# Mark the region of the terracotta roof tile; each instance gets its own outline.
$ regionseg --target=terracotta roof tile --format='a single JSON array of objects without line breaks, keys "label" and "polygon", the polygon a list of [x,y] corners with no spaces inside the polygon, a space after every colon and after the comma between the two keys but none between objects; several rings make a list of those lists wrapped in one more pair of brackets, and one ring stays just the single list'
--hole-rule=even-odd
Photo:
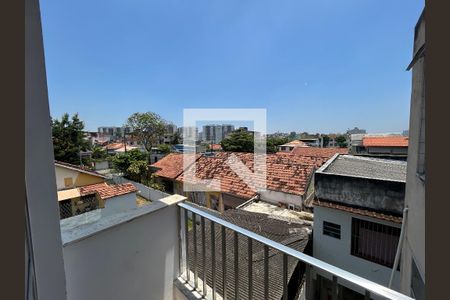
[{"label": "terracotta roof tile", "polygon": [[91,194],[93,191],[98,193],[103,200],[118,196],[138,191],[132,183],[128,183],[109,185],[106,183],[99,183],[95,184],[81,187],[79,188],[81,196]]},{"label": "terracotta roof tile", "polygon": [[368,147],[408,147],[408,137],[398,136],[379,136],[375,137],[364,137],[363,140],[363,146]]},{"label": "terracotta roof tile", "polygon": [[309,147],[305,142],[298,140],[294,140],[285,144],[279,146],[286,146],[303,147]]},{"label": "terracotta roof tile", "polygon": [[[228,193],[246,199],[253,197],[257,192],[246,184],[231,168],[226,162],[229,157],[233,154],[242,161],[245,166],[254,172],[253,162],[254,160],[253,153],[221,152],[213,156],[202,156],[197,160],[194,171],[194,166],[189,167],[185,172],[176,178],[177,181],[193,184],[198,184],[200,180],[187,181],[186,174],[192,174],[195,170],[197,179],[220,179],[220,186],[216,186],[216,182],[208,185],[209,188],[222,191],[224,193]],[[320,167],[328,159],[320,157],[293,155],[289,153],[282,153],[278,154],[267,154],[266,159],[267,183],[267,189],[277,191],[298,195],[302,195],[306,192],[307,185],[314,169]]]},{"label": "terracotta roof tile", "polygon": [[313,205],[330,208],[348,212],[351,213],[370,217],[382,220],[389,221],[396,223],[402,223],[402,217],[394,215],[378,212],[364,208],[353,207],[351,206],[340,204],[333,202],[316,199],[313,201]]},{"label": "terracotta roof tile", "polygon": [[330,148],[304,147],[296,147],[298,148],[294,148],[291,152],[293,154],[307,156],[323,157],[328,159],[332,157],[333,155],[337,153],[342,154],[348,154],[348,149],[346,148]]},{"label": "terracotta roof tile", "polygon": [[[171,179],[175,179],[178,176],[183,172],[183,154],[179,153],[171,153],[166,156],[150,166],[159,170],[153,173],[158,176]],[[196,155],[195,159],[199,159],[200,155]]]},{"label": "terracotta roof tile", "polygon": [[110,143],[112,144],[107,144],[105,147],[105,149],[110,150],[114,150],[119,149],[125,145],[122,143]]},{"label": "terracotta roof tile", "polygon": [[222,150],[222,146],[219,144],[212,144],[208,146],[209,149],[214,151],[218,151]]}]

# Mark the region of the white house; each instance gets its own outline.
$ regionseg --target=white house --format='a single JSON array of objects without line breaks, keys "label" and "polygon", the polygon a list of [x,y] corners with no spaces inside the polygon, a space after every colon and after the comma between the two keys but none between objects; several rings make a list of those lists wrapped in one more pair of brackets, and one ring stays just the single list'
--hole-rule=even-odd
[{"label": "white house", "polygon": [[[313,234],[313,256],[326,262],[385,286],[389,284],[396,256],[401,231],[406,179],[406,163],[401,161],[378,159],[337,154],[319,169],[315,175],[314,221]],[[327,297],[324,293],[332,287],[332,278],[318,270],[314,269],[314,289],[323,294],[318,298]],[[364,291],[345,282],[338,282],[343,298],[357,299],[364,296]],[[392,288],[396,290],[400,289],[400,268],[397,264],[393,279]]]}]

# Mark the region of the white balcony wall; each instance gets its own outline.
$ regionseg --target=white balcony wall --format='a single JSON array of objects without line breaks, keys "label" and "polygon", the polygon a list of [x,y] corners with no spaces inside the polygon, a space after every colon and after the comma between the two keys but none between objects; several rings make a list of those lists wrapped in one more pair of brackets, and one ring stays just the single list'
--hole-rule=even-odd
[{"label": "white balcony wall", "polygon": [[105,200],[105,207],[101,210],[102,216],[107,216],[127,211],[137,207],[136,200],[136,193],[132,192],[134,193],[129,193],[124,195],[116,196]]},{"label": "white balcony wall", "polygon": [[117,300],[131,299],[135,300],[162,299],[173,300],[173,283],[178,274],[178,263],[179,241],[176,203],[185,198],[176,194],[144,207],[138,208],[133,211],[102,218],[94,223],[82,225],[62,232],[64,245],[63,250],[68,300],[96,300],[100,299]]}]

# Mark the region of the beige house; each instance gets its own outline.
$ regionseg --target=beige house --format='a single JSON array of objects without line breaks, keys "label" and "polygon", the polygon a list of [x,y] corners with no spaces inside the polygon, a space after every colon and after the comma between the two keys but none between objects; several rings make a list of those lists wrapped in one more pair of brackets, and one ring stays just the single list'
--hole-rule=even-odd
[{"label": "beige house", "polygon": [[59,161],[55,161],[55,170],[57,189],[58,191],[66,189],[70,189],[83,186],[99,183],[105,182],[106,177],[100,174],[82,166],[79,166]]}]

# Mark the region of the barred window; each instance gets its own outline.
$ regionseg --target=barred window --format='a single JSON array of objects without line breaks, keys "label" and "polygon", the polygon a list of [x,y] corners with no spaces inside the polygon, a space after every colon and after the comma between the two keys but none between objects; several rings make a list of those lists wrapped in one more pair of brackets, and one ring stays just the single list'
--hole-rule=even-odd
[{"label": "barred window", "polygon": [[400,234],[400,228],[385,225],[368,221],[355,218],[352,218],[352,231],[351,254],[358,257],[392,268],[394,261]]},{"label": "barred window", "polygon": [[323,234],[326,235],[339,239],[341,238],[341,227],[340,225],[325,221],[323,223]]}]

